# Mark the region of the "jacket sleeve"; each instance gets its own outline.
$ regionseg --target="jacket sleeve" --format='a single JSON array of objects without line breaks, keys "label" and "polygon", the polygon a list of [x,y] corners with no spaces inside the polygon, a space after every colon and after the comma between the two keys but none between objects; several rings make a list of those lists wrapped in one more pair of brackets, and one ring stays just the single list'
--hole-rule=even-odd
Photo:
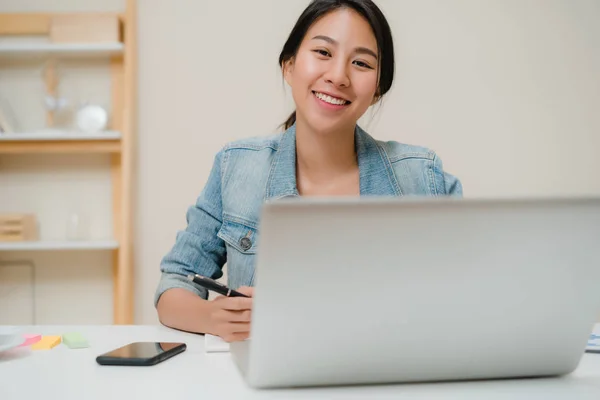
[{"label": "jacket sleeve", "polygon": [[208,295],[207,290],[187,280],[186,275],[191,274],[198,274],[216,279],[223,275],[222,268],[226,261],[226,249],[224,241],[217,236],[222,224],[222,205],[221,190],[222,174],[221,176],[223,153],[219,152],[216,156],[207,183],[193,206],[189,207],[186,215],[187,225],[186,229],[177,233],[175,244],[162,260],[160,267],[161,277],[155,295],[154,301],[155,307],[161,295],[166,291],[173,288],[181,288],[186,289],[206,299]]},{"label": "jacket sleeve", "polygon": [[443,170],[443,164],[440,158],[436,155],[433,161],[433,167],[434,177],[436,189],[436,194],[439,195],[453,196],[462,197],[463,193],[462,185],[459,179],[453,175],[448,173]]}]

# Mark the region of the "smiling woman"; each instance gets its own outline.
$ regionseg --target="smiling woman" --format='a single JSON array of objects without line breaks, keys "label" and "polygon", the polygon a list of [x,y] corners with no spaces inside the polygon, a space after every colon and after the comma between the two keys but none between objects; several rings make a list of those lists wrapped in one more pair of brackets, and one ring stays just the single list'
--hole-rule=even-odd
[{"label": "smiling woman", "polygon": [[[440,160],[433,151],[417,146],[375,140],[357,125],[358,119],[390,90],[394,77],[394,51],[391,29],[380,9],[370,0],[313,0],[301,15],[284,45],[279,61],[285,80],[291,88],[296,110],[284,125],[285,132],[276,135],[246,139],[228,144],[217,154],[207,183],[195,204],[188,209],[186,229],[178,233],[174,246],[161,262],[162,276],[154,299],[162,324],[182,330],[214,334],[228,341],[244,340],[250,333],[254,274],[254,261],[257,250],[262,202],[292,196],[432,196],[461,195],[463,189],[458,179],[444,171]],[[188,275],[196,274],[214,279],[220,279],[225,261],[228,266],[228,286],[251,298],[220,297],[207,302],[207,290],[186,279]]]}]

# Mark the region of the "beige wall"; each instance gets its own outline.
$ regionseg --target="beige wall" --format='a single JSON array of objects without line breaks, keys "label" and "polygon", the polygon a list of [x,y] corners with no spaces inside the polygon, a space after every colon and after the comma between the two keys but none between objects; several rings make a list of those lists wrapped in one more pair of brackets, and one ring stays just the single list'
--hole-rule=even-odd
[{"label": "beige wall", "polygon": [[[515,196],[600,194],[600,112],[600,2],[593,0],[379,0],[393,28],[398,56],[398,77],[395,87],[368,128],[375,137],[431,146],[442,156],[447,168],[462,178],[467,196]],[[214,153],[227,141],[240,137],[270,133],[289,111],[276,59],[291,27],[307,0],[265,0],[248,2],[175,1],[172,5],[150,0],[140,9],[141,49],[140,124],[141,130],[140,169],[141,173],[137,255],[139,284],[136,294],[138,322],[156,320],[150,301],[158,276],[156,265],[172,244],[176,230],[183,227],[186,207],[195,200],[207,177]]]},{"label": "beige wall", "polygon": [[[462,178],[466,196],[530,196],[600,194],[600,157],[596,156],[600,140],[600,1],[590,0],[378,0],[391,23],[395,35],[398,65],[396,85],[373,120],[365,118],[364,125],[374,136],[428,146],[438,151],[447,169]],[[205,183],[215,152],[230,139],[272,133],[292,108],[276,64],[280,48],[307,0],[207,1],[178,1],[141,0],[139,6],[139,54],[140,120],[138,200],[136,207],[136,323],[156,323],[152,300],[160,259],[171,246],[177,230],[185,227],[185,209],[193,202]],[[82,8],[80,1],[1,0],[0,9],[69,9]],[[97,5],[119,8],[122,2],[95,0]]]}]

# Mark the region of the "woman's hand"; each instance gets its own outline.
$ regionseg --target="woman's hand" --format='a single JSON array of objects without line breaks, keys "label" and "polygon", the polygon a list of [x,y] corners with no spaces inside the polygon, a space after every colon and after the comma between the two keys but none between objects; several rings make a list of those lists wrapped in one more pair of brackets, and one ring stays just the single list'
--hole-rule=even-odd
[{"label": "woman's hand", "polygon": [[241,341],[249,338],[250,330],[251,315],[253,300],[253,288],[249,287],[242,287],[235,290],[250,297],[251,298],[219,296],[211,302],[210,323],[211,329],[209,333],[220,337],[227,342]]}]

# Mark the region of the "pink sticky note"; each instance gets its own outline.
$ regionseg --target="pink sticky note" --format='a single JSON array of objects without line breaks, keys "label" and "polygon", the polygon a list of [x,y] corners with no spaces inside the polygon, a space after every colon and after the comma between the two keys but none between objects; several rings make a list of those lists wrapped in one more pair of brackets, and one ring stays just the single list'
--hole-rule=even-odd
[{"label": "pink sticky note", "polygon": [[19,346],[19,347],[23,347],[32,345],[40,341],[42,336],[38,334],[26,334],[28,335],[24,335],[25,341],[24,343]]}]

